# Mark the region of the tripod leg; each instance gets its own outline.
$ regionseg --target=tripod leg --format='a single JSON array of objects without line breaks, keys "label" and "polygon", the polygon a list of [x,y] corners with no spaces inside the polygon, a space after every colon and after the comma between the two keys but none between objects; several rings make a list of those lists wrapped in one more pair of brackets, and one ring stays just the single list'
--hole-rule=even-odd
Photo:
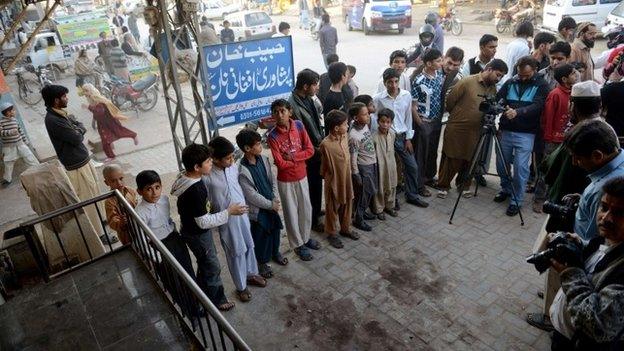
[{"label": "tripod leg", "polygon": [[[510,181],[510,184],[512,192],[512,201],[517,201],[516,190],[513,183],[513,179],[510,170],[509,165],[504,157],[500,143],[499,139],[496,136],[494,139],[495,148],[497,155],[501,160],[503,164],[503,168],[506,176]],[[518,205],[519,217],[521,221],[521,226],[524,226],[524,222],[522,213],[521,208],[517,202],[515,203]]]},{"label": "tripod leg", "polygon": [[[481,153],[489,134],[488,132],[484,132],[481,136],[473,154],[471,161],[470,167],[467,174],[465,174],[462,180],[461,184],[464,184],[468,180],[473,179],[475,171],[478,161],[479,156]],[[449,224],[452,224],[452,221],[462,195],[462,191],[460,191],[454,205],[451,215],[449,219]]]}]

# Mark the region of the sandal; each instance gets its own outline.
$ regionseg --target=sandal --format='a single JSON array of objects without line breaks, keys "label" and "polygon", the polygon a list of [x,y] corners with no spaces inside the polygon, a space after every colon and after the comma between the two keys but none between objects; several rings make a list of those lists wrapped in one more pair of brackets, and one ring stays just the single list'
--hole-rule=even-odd
[{"label": "sandal", "polygon": [[266,287],[267,283],[266,279],[258,275],[247,276],[247,283],[250,285],[260,287]]},{"label": "sandal", "polygon": [[228,311],[235,307],[235,304],[232,302],[226,302],[217,306],[218,309],[222,311]]},{"label": "sandal", "polygon": [[340,249],[344,247],[344,246],[341,240],[335,235],[329,235],[328,237],[328,241],[332,247],[333,246],[335,248]]},{"label": "sandal", "polygon": [[349,231],[351,232],[341,232],[340,235],[351,239],[354,240],[359,240],[360,237],[357,232],[353,231]]},{"label": "sandal", "polygon": [[302,261],[311,261],[313,258],[308,249],[305,245],[301,245],[303,246],[294,249],[295,253],[299,256]]},{"label": "sandal", "polygon": [[554,328],[548,317],[541,313],[528,313],[526,317],[526,320],[528,324],[539,329],[549,332],[554,330]]},{"label": "sandal", "polygon": [[259,275],[266,279],[274,277],[273,276],[273,272],[271,268],[267,263],[259,265]]},{"label": "sandal", "polygon": [[279,254],[273,258],[273,261],[280,265],[284,266],[288,264],[288,259],[281,254],[277,253]]},{"label": "sandal", "polygon": [[236,291],[237,296],[241,302],[248,302],[251,300],[252,296],[248,289],[246,289],[242,291]]},{"label": "sandal", "polygon": [[385,221],[386,219],[385,215],[382,211],[382,213],[380,213],[376,215],[378,220]]}]

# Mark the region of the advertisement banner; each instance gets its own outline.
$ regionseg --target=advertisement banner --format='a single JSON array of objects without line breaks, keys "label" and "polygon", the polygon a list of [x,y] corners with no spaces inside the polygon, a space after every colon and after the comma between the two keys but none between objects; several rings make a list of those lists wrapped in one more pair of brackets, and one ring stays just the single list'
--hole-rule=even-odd
[{"label": "advertisement banner", "polygon": [[280,98],[288,99],[294,87],[294,74],[291,36],[223,44],[211,45],[203,47],[206,63],[203,68],[203,79],[210,87],[216,115],[216,122],[219,128],[251,121],[270,116],[270,106],[273,101]]},{"label": "advertisement banner", "polygon": [[132,82],[136,81],[140,79],[146,75],[152,73],[158,73],[159,69],[158,62],[156,58],[148,54],[147,56],[137,56],[127,55],[127,62]]},{"label": "advertisement banner", "polygon": [[99,35],[102,31],[110,34],[110,29],[107,18],[92,18],[90,19],[85,19],[81,21],[74,21],[66,23],[59,23],[57,26],[57,30],[64,45],[71,45],[71,46],[88,44],[96,42],[100,40]]}]

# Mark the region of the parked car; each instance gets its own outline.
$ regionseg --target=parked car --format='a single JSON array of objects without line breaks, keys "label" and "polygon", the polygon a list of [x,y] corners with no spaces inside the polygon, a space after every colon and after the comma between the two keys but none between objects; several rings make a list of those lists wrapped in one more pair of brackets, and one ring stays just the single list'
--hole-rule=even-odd
[{"label": "parked car", "polygon": [[599,29],[603,26],[608,15],[618,4],[622,0],[547,0],[543,10],[543,28],[555,32],[557,31],[559,23],[564,16],[568,16],[574,18],[577,23],[584,22],[593,22]]},{"label": "parked car", "polygon": [[346,12],[345,22],[347,26],[348,30],[358,29],[364,31],[365,35],[369,35],[372,31],[387,30],[397,30],[401,35],[406,28],[410,28],[412,23],[411,8],[411,2],[407,0],[390,1],[384,0],[345,0],[343,3],[343,12]]},{"label": "parked car", "polygon": [[273,23],[271,17],[266,12],[257,10],[250,10],[224,16],[230,23],[230,27],[234,32],[235,37],[237,41],[241,41],[253,39],[258,39],[269,38],[276,33],[276,27]]},{"label": "parked car", "polygon": [[602,28],[602,32],[606,34],[608,32],[613,28],[620,26],[624,26],[624,2],[620,2],[609,14],[605,22],[605,26]]},{"label": "parked car", "polygon": [[229,14],[237,12],[241,10],[240,5],[235,3],[226,3],[221,0],[209,0],[201,2],[202,15],[210,19],[222,18]]}]

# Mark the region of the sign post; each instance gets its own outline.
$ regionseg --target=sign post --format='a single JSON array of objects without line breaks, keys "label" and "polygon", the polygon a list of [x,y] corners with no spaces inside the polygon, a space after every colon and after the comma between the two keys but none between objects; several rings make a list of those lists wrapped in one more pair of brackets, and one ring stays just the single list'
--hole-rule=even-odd
[{"label": "sign post", "polygon": [[216,124],[215,128],[221,128],[251,121],[270,116],[270,105],[274,100],[282,98],[287,99],[294,88],[294,73],[291,36],[280,37],[232,43],[211,45],[203,47],[205,62],[202,71],[204,83],[211,89],[206,89],[206,108],[209,108],[209,98],[213,102]]}]

